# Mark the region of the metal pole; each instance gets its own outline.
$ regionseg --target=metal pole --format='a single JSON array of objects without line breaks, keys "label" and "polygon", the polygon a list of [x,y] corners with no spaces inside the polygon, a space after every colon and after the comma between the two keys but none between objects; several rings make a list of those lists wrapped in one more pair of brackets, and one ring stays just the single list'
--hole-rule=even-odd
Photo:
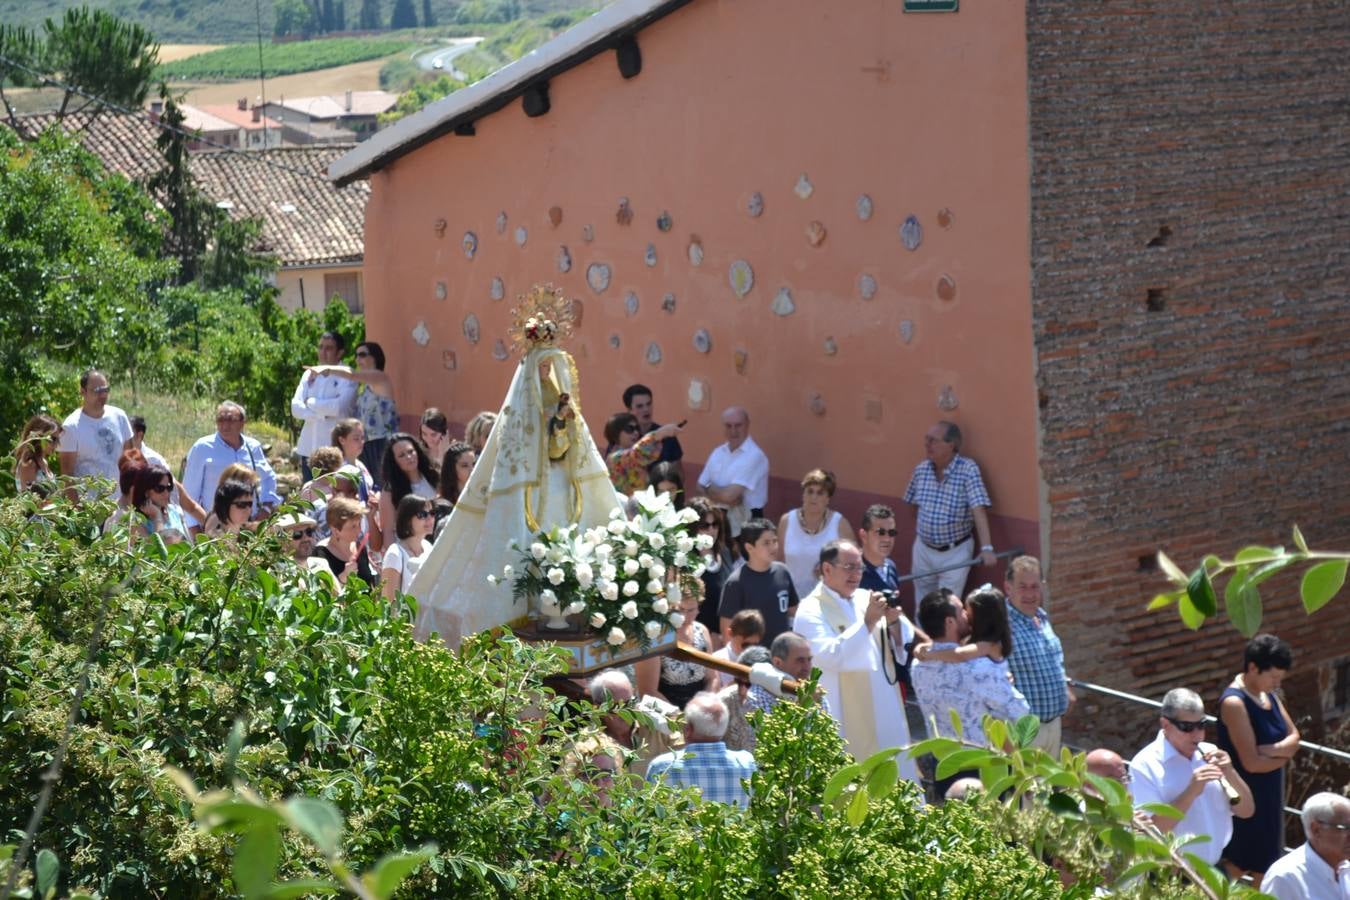
[{"label": "metal pole", "polygon": [[[962,568],[966,568],[980,564],[981,560],[978,557],[969,562],[962,562],[953,564],[923,573],[917,573],[897,578],[897,583],[902,583]],[[995,559],[1004,559],[1022,555],[1025,551],[1021,546],[995,554]]]}]

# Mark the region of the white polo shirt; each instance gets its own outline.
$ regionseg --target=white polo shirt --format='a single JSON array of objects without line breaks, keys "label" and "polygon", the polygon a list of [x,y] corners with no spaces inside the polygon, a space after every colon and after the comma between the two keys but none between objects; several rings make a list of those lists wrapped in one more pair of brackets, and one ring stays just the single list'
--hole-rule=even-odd
[{"label": "white polo shirt", "polygon": [[[1181,754],[1168,742],[1161,728],[1154,741],[1139,751],[1130,764],[1135,808],[1147,803],[1173,804],[1189,785],[1195,769],[1206,763],[1198,749],[1189,760]],[[1185,849],[1211,864],[1216,864],[1232,834],[1232,811],[1226,795],[1217,780],[1208,783],[1173,830],[1176,835],[1207,835],[1210,839],[1188,845]]]},{"label": "white polo shirt", "polygon": [[744,489],[741,503],[729,510],[733,534],[739,534],[739,528],[749,517],[749,510],[763,509],[767,502],[770,467],[768,458],[751,437],[747,437],[743,443],[733,451],[725,443],[717,447],[710,455],[700,475],[698,483],[704,490],[713,485],[724,487],[737,484]]},{"label": "white polo shirt", "polygon": [[1262,881],[1261,891],[1274,897],[1278,900],[1345,900],[1350,897],[1350,861],[1340,863],[1339,874],[1306,843],[1282,857],[1269,867]]}]

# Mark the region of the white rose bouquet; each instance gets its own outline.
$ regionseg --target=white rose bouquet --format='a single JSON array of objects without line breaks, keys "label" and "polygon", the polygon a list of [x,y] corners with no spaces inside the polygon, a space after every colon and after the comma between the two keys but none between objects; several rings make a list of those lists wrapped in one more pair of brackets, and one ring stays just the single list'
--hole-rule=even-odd
[{"label": "white rose bouquet", "polygon": [[574,525],[538,533],[528,547],[512,546],[521,555],[516,566],[507,566],[501,576],[489,576],[494,583],[510,583],[516,598],[534,599],[551,627],[560,627],[568,616],[578,616],[583,630],[594,635],[614,651],[632,642],[644,649],[680,622],[678,581],[681,575],[700,576],[704,567],[701,545],[689,533],[689,526],[699,518],[693,509],[675,510],[671,498],[650,488],[634,496],[639,513],[630,521],[616,508],[607,524],[584,530]]}]

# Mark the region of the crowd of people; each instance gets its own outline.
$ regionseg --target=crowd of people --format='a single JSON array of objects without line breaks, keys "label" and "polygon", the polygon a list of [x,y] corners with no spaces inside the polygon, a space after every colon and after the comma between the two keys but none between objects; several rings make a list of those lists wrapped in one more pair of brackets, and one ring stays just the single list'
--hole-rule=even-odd
[{"label": "crowd of people", "polygon": [[[1043,603],[1041,563],[1027,554],[1007,561],[1002,582],[964,591],[972,564],[995,565],[987,493],[978,463],[963,454],[960,427],[945,421],[933,424],[903,496],[916,523],[908,577],[896,565],[897,513],[884,503],[867,506],[856,526],[831,505],[838,485],[832,472],[815,468],[801,479],[801,504],[773,520],[765,516],[770,466],[766,452],[751,438],[749,412],[734,406],[721,415],[725,437],[686,492],[680,435],[686,423],[658,424],[651,389],[635,383],[620,395],[624,409],[606,419],[604,459],[616,491],[627,497],[650,486],[699,513],[690,528],[713,539],[703,572],[680,599],[678,640],[733,666],[718,667],[672,656],[654,657],[593,677],[588,688],[596,704],[640,703],[650,717],[606,716],[604,733],[577,742],[567,766],[620,770],[699,789],[706,800],[745,804],[756,760],[752,711],[770,709],[793,683],[819,670],[820,700],[857,760],[935,734],[984,746],[986,715],[1012,723],[1030,713],[1039,724],[1034,746],[1058,756],[1062,718],[1075,701],[1061,643]],[[47,461],[53,444],[72,499],[95,495],[103,478],[118,488],[118,505],[106,527],[127,527],[133,540],[155,535],[166,542],[233,535],[266,524],[282,533],[294,569],[339,587],[353,577],[378,585],[392,604],[409,587],[459,498],[493,427],[493,413],[476,415],[459,441],[439,409],[423,410],[417,435],[403,431],[380,344],[358,343],[353,368],[341,364],[346,350],[340,334],[325,333],[292,396],[291,411],[303,424],[296,446],[304,505],[287,505],[266,448],[245,433],[246,410],[231,400],[217,406],[214,431],[190,446],[179,477],[145,441],[146,423],[109,403],[109,379],[93,368],[80,376],[81,405],[61,422],[41,414],[28,421],[15,454],[14,482],[19,490],[48,494],[59,484]],[[1157,830],[1205,838],[1190,849],[1234,876],[1248,875],[1277,897],[1344,895],[1325,892],[1350,881],[1350,799],[1320,793],[1303,808],[1305,846],[1284,853],[1284,773],[1299,748],[1300,734],[1277,692],[1293,661],[1288,644],[1264,634],[1247,644],[1242,668],[1220,697],[1214,745],[1203,740],[1211,723],[1199,694],[1180,686],[1163,697],[1158,733],[1128,762],[1103,747],[1088,754],[1089,771],[1124,783],[1138,805],[1160,801],[1183,813],[1180,818],[1150,817]],[[934,802],[978,789],[978,772],[959,771],[937,780],[903,752],[895,757],[901,776],[922,783]]]}]

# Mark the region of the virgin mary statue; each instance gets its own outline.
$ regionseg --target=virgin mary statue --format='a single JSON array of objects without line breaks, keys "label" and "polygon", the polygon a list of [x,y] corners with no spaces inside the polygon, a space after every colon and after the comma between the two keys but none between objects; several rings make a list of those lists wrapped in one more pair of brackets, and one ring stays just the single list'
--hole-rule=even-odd
[{"label": "virgin mary statue", "polygon": [[604,526],[621,502],[580,412],[580,384],[574,359],[557,344],[571,332],[571,302],[550,286],[536,286],[514,311],[513,345],[523,353],[493,428],[468,481],[429,556],[413,580],[409,592],[418,602],[416,634],[421,641],[436,633],[454,650],[465,637],[497,626],[521,624],[530,616],[527,601],[514,599],[509,585],[490,583],[488,575],[500,576],[506,564],[518,565],[521,548],[528,548],[537,532],[561,525]]}]

